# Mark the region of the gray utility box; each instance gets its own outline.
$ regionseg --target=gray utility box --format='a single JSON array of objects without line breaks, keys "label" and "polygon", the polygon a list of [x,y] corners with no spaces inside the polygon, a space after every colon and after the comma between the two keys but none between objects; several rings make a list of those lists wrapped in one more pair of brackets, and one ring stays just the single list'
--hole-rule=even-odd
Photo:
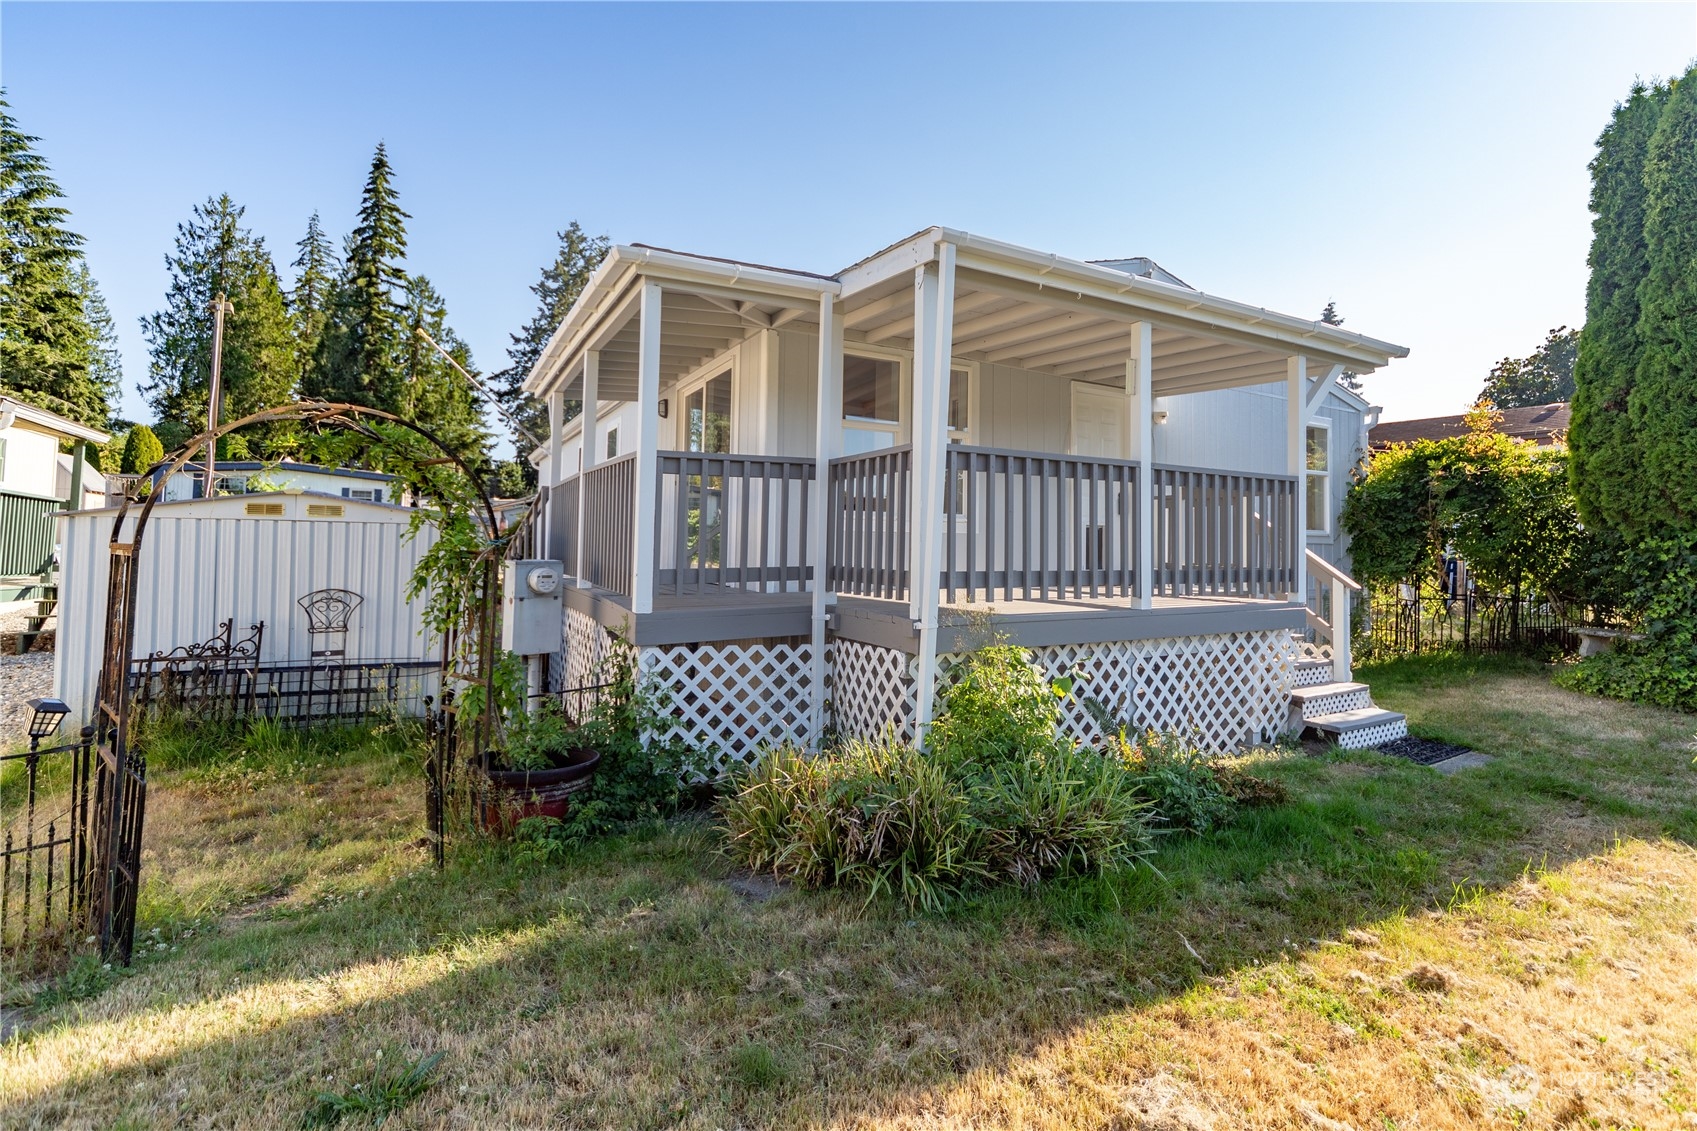
[{"label": "gray utility box", "polygon": [[548,560],[522,560],[505,563],[503,588],[502,646],[504,650],[521,655],[553,654],[560,650],[563,637],[563,567],[561,562]]}]

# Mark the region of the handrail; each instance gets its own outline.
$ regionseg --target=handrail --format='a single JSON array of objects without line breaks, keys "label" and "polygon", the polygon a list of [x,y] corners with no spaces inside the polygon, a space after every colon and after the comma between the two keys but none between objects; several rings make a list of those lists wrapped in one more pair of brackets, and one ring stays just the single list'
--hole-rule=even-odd
[{"label": "handrail", "polygon": [[1309,567],[1341,583],[1351,590],[1358,592],[1362,591],[1362,585],[1354,579],[1340,570],[1310,549],[1305,549],[1305,559]]}]

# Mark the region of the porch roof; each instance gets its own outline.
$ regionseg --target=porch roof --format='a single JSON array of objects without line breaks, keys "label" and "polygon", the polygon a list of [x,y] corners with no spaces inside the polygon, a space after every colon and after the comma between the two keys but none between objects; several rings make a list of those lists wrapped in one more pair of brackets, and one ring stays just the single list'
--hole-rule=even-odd
[{"label": "porch roof", "polygon": [[968,360],[999,363],[1081,381],[1121,386],[1131,350],[1130,326],[1142,320],[1152,324],[1154,393],[1166,395],[1284,380],[1287,357],[1299,353],[1314,362],[1366,374],[1407,353],[1407,348],[1328,325],[1208,294],[1177,283],[1037,251],[947,228],[933,226],[830,277],[631,244],[613,248],[525,381],[526,390],[543,397],[574,378],[586,350],[601,350],[601,393],[606,400],[634,396],[639,321],[636,312],[640,278],[652,278],[668,287],[661,338],[663,380],[688,371],[756,331],[792,324],[816,328],[819,295],[840,296],[847,342],[911,348],[914,330],[913,269],[935,259],[942,243],[956,247],[953,354]]}]

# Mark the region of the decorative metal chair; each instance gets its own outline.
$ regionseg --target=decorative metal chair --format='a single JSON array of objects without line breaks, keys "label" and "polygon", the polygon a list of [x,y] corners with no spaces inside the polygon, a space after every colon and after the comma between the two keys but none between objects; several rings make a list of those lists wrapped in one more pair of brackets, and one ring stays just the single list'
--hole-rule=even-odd
[{"label": "decorative metal chair", "polygon": [[362,602],[361,596],[351,591],[337,588],[326,588],[309,593],[296,602],[306,612],[310,642],[310,655],[314,660],[344,656],[349,623],[352,615]]}]

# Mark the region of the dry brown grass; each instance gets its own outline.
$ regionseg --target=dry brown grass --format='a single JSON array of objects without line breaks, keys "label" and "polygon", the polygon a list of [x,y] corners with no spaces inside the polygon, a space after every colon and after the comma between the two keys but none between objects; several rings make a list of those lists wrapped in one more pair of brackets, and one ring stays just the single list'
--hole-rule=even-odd
[{"label": "dry brown grass", "polygon": [[394,1115],[388,1126],[1210,1128],[1697,1127],[1697,861],[1688,718],[1569,695],[1534,672],[1511,668],[1429,681],[1421,668],[1384,674],[1383,693],[1428,730],[1492,753],[1491,766],[1451,778],[1372,756],[1266,762],[1296,799],[1213,838],[1170,842],[1156,860],[1164,873],[982,898],[945,917],[916,919],[845,896],[788,891],[760,901],[731,887],[708,826],[693,822],[584,853],[556,868],[522,861],[503,849],[462,848],[446,877],[430,872],[420,847],[417,771],[393,751],[161,774],[151,815],[146,949],[135,973],[90,998],[39,1009],[26,1036],[0,1049],[0,1122],[7,1126],[286,1126],[298,1121],[316,1092],[370,1083],[381,1064],[444,1053],[436,1086]]}]

